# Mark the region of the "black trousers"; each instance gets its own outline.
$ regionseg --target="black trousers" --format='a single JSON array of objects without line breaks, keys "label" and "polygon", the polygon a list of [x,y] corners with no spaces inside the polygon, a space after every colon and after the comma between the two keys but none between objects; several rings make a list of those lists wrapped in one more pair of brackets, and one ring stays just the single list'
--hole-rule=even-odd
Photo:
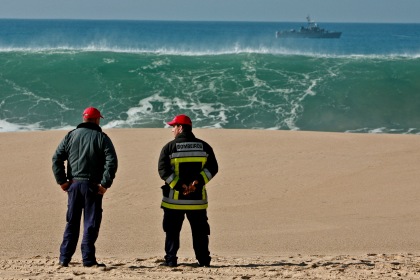
[{"label": "black trousers", "polygon": [[175,210],[163,208],[164,212],[163,223],[163,229],[166,233],[165,246],[165,253],[166,251],[165,260],[168,262],[177,262],[177,255],[180,245],[180,234],[185,215],[189,221],[191,228],[194,249],[196,258],[200,264],[209,264],[211,260],[209,249],[209,243],[210,227],[208,223],[208,219],[206,210]]},{"label": "black trousers", "polygon": [[67,222],[63,237],[63,241],[60,248],[60,262],[69,263],[76,249],[78,241],[80,229],[82,212],[83,212],[84,222],[84,226],[83,239],[81,245],[82,256],[84,265],[91,265],[96,263],[95,250],[95,243],[98,237],[100,227],[102,218],[102,203],[103,195],[98,194],[98,186],[87,181],[74,181],[68,189],[68,207],[66,220]]}]

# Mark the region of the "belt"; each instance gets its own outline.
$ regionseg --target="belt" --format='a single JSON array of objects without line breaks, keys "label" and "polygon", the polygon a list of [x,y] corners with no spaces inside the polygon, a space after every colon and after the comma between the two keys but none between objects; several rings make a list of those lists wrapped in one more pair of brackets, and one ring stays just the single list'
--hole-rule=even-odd
[{"label": "belt", "polygon": [[73,177],[73,181],[90,181],[90,179],[89,178],[77,177]]}]

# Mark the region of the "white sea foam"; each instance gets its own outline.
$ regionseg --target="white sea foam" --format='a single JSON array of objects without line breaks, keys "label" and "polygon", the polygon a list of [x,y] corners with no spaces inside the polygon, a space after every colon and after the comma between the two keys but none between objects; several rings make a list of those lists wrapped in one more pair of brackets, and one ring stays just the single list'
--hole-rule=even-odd
[{"label": "white sea foam", "polygon": [[[134,47],[130,48],[95,46],[83,46],[77,47],[64,45],[52,47],[47,46],[31,47],[0,47],[0,53],[14,52],[33,53],[60,54],[73,54],[81,52],[106,52],[115,53],[138,54],[166,55],[171,56],[208,56],[227,55],[250,54],[262,54],[288,56],[301,56],[325,58],[340,58],[363,59],[416,59],[420,58],[420,52],[408,52],[380,54],[365,54],[351,53],[347,54],[335,53],[330,51],[326,52],[321,51],[299,50],[292,47],[288,48],[282,47],[242,47],[235,46],[216,49],[212,48],[206,49],[201,48],[193,49],[189,48],[185,49],[177,47],[143,48]],[[111,63],[116,61],[110,60],[103,60],[107,63]]]},{"label": "white sea foam", "polygon": [[[125,127],[135,127],[141,125],[159,124],[166,125],[166,124],[163,120],[164,116],[169,115],[181,113],[189,115],[194,121],[196,127],[217,128],[222,128],[227,122],[227,116],[223,104],[217,103],[211,103],[197,102],[177,97],[174,98],[162,97],[159,92],[139,101],[138,106],[132,107],[125,112],[126,118],[118,120],[113,120],[107,123],[103,126],[104,128]],[[210,125],[201,125],[201,123],[210,123]]]},{"label": "white sea foam", "polygon": [[40,127],[39,123],[27,124],[23,124],[11,123],[5,120],[0,120],[0,132],[8,132],[27,131],[31,131],[42,130],[42,127]]},{"label": "white sea foam", "polygon": [[103,58],[104,63],[109,64],[115,63],[117,61],[115,59],[105,58]]}]

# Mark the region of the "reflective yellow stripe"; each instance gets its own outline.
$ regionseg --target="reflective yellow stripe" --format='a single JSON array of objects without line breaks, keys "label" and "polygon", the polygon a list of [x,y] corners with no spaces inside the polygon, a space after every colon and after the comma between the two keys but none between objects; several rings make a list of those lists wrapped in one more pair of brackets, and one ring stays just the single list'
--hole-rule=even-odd
[{"label": "reflective yellow stripe", "polygon": [[162,202],[161,206],[165,208],[179,210],[199,210],[206,209],[208,208],[208,204],[196,205],[177,205],[171,204],[164,202]]},{"label": "reflective yellow stripe", "polygon": [[207,160],[207,158],[205,157],[185,157],[183,158],[173,158],[171,159],[171,163],[174,167],[175,165],[175,174],[179,175],[179,164],[182,163],[197,162],[201,162],[203,167]]},{"label": "reflective yellow stripe", "polygon": [[205,172],[203,171],[199,173],[202,175],[202,176],[204,180],[204,184],[206,184],[210,181],[209,180]]},{"label": "reflective yellow stripe", "polygon": [[176,176],[169,185],[171,188],[174,188],[176,185],[179,179],[179,178],[180,177]]},{"label": "reflective yellow stripe", "polygon": [[[186,163],[199,162],[202,164],[202,168],[207,161],[207,157],[186,157],[184,158],[172,158],[171,161],[171,165],[174,166],[174,172],[176,176],[173,181],[169,184],[171,188],[174,188],[177,183],[179,179],[179,167],[180,163]],[[209,179],[204,171],[203,171],[199,174],[201,174],[205,182],[205,184],[208,183]]]},{"label": "reflective yellow stripe", "polygon": [[[179,168],[181,163],[201,163],[202,168],[207,161],[207,157],[195,157],[180,157],[171,159],[171,165],[173,166],[174,170],[175,177],[169,185],[172,189],[169,195],[169,198],[163,198],[167,201],[162,201],[161,206],[165,208],[171,209],[186,210],[199,210],[208,208],[206,190],[203,186],[202,193],[202,200],[195,202],[191,201],[179,200],[179,192],[173,189],[179,181]],[[205,184],[209,181],[209,179],[205,171],[203,171],[199,174],[203,177]],[[204,203],[202,204],[193,204],[195,203]]]},{"label": "reflective yellow stripe", "polygon": [[[207,204],[207,200],[202,200],[180,199],[176,199],[169,197],[165,197],[165,195],[162,199],[163,202],[166,202],[171,204],[188,205],[198,205]],[[172,197],[174,194],[174,192],[172,192]],[[171,192],[170,195],[171,197]]]}]

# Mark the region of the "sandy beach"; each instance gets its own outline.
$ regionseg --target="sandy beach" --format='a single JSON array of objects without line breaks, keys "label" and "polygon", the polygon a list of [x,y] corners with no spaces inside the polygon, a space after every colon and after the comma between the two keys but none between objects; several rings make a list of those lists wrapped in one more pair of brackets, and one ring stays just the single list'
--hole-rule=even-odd
[{"label": "sandy beach", "polygon": [[179,254],[179,268],[159,267],[164,254],[164,235],[162,230],[161,189],[162,182],[157,173],[157,160],[162,146],[173,138],[170,129],[113,129],[104,131],[112,138],[119,157],[119,168],[114,184],[104,196],[102,225],[97,244],[97,259],[107,264],[107,270],[84,268],[81,264],[80,245],[68,269],[58,267],[58,252],[65,224],[67,196],[55,182],[51,169],[51,156],[67,131],[20,132],[0,133],[0,279],[287,279],[420,279],[420,139],[418,135],[360,134],[258,130],[226,130],[194,129],[195,135],[212,145],[219,163],[219,173],[208,185],[209,204],[208,213],[211,228],[210,249],[213,259],[211,268],[196,267],[188,222],[184,223]]}]

